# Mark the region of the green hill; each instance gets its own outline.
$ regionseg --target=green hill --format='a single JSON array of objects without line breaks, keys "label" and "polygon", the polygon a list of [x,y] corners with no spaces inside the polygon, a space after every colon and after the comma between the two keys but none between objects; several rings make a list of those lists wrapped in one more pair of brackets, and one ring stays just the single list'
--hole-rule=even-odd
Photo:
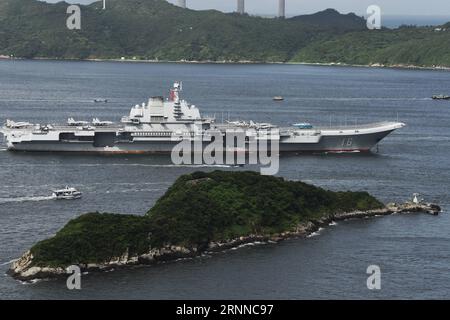
[{"label": "green hill", "polygon": [[[81,6],[82,15],[81,30],[71,31],[66,28],[66,3],[49,4],[31,0],[0,0],[0,52],[4,54],[12,54],[17,57],[102,58],[137,57],[147,59],[182,60],[217,60],[287,61],[296,51],[321,33],[329,33],[330,27],[312,23],[310,19],[306,22],[290,20],[270,19],[233,14],[225,14],[218,11],[198,11],[182,9],[162,0],[109,0],[107,10],[101,10],[101,1],[87,6]],[[335,34],[362,27],[355,24],[353,18],[350,27],[342,26],[333,31]]]},{"label": "green hill", "polygon": [[443,66],[450,67],[450,29],[447,31],[435,31],[432,27],[425,28],[405,27],[394,30],[390,30],[386,29],[382,30],[359,32],[352,32],[326,40],[318,41],[300,50],[292,60],[302,62],[323,63],[342,62],[340,63],[365,65],[374,64],[380,64],[389,66],[396,65],[408,65],[432,67],[433,66]]},{"label": "green hill", "polygon": [[163,0],[108,0],[107,10],[102,10],[101,1],[82,7],[81,30],[67,30],[66,25],[68,3],[49,4],[35,0],[0,0],[0,55],[28,58],[40,57],[70,59],[117,59],[123,57],[149,60],[192,61],[312,62],[340,62],[352,64],[416,64],[422,66],[450,66],[448,55],[450,39],[450,29],[438,33],[432,28],[402,28],[393,30],[371,31],[366,29],[364,19],[353,14],[343,15],[332,9],[313,14],[284,19],[272,19],[234,14],[228,14],[213,10],[199,11],[179,8]]},{"label": "green hill", "polygon": [[314,14],[308,15],[303,15],[290,18],[291,21],[296,21],[313,25],[318,26],[334,29],[338,28],[342,30],[363,30],[366,26],[366,22],[364,18],[351,13],[344,15],[333,9],[327,9],[325,10]]},{"label": "green hill", "polygon": [[312,222],[341,213],[382,208],[383,204],[365,192],[333,192],[300,182],[289,181],[271,176],[262,176],[254,172],[230,172],[217,171],[209,173],[199,172],[182,176],[172,185],[166,193],[145,216],[91,213],[79,217],[71,221],[52,238],[40,242],[31,248],[30,254],[26,255],[15,265],[16,275],[21,273],[17,266],[26,265],[23,269],[30,270],[34,267],[45,268],[63,268],[69,265],[107,264],[122,259],[126,263],[149,263],[160,260],[169,260],[180,256],[195,256],[208,249],[214,243],[227,242],[244,237],[265,237],[278,236],[286,232],[298,232]]}]

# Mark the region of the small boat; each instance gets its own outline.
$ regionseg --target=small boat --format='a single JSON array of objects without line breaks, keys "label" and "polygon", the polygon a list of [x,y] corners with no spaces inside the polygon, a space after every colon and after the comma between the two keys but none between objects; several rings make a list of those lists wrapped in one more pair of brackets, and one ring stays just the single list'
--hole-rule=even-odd
[{"label": "small boat", "polygon": [[95,101],[93,102],[98,103],[107,103],[108,101],[108,99],[98,98],[93,100]]},{"label": "small boat", "polygon": [[66,186],[64,189],[56,190],[53,191],[52,197],[56,199],[57,200],[70,200],[79,199],[82,197],[82,193],[79,191],[77,189]]},{"label": "small boat", "polygon": [[433,95],[432,98],[434,100],[450,100],[450,96],[446,95]]},{"label": "small boat", "polygon": [[279,101],[277,102],[281,101],[284,101],[284,97],[280,96],[275,96],[274,98],[273,96],[273,101]]}]

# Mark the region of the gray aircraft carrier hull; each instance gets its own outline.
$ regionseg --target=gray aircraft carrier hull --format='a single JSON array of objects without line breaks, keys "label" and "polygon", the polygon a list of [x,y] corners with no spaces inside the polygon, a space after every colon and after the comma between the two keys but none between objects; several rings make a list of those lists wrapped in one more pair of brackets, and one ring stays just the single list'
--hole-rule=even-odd
[{"label": "gray aircraft carrier hull", "polygon": [[[173,141],[120,142],[106,147],[97,147],[93,142],[41,142],[37,141],[29,142],[24,141],[19,143],[14,143],[7,148],[12,151],[45,152],[103,153],[130,154],[157,153],[171,153],[174,148],[179,142]],[[387,131],[368,134],[355,135],[323,136],[318,143],[291,143],[281,142],[279,145],[279,152],[368,152],[373,148],[384,138],[394,130]],[[241,147],[235,151],[244,151]],[[203,148],[208,145],[205,141]],[[260,150],[264,150],[267,148],[261,147]],[[270,142],[267,147],[270,149]]]}]

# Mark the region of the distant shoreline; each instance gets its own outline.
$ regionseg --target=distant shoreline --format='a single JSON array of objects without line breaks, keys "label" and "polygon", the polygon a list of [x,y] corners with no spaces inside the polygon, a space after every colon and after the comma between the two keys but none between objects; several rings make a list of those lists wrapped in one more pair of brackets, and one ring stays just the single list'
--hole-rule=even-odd
[{"label": "distant shoreline", "polygon": [[12,58],[0,55],[0,60],[25,60],[48,61],[69,61],[92,62],[113,62],[152,63],[156,64],[160,63],[185,64],[206,64],[229,65],[262,65],[266,64],[269,65],[273,64],[286,65],[326,66],[349,67],[379,68],[394,69],[424,70],[445,71],[450,71],[450,66],[424,66],[404,64],[387,65],[378,63],[368,64],[351,64],[340,62],[332,62],[328,63],[316,62],[296,62],[290,61],[286,62],[266,61],[252,61],[248,60],[234,61],[223,61],[205,60],[201,61],[179,60],[153,60],[131,59],[119,59],[97,58],[80,59],[76,58],[51,58],[45,57],[23,58]]}]

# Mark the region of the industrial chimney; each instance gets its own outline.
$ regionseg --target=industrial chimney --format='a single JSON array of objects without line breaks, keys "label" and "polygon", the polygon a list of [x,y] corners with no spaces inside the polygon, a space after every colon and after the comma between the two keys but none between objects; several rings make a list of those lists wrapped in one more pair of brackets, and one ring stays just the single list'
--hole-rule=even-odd
[{"label": "industrial chimney", "polygon": [[245,12],[245,0],[237,0],[237,12],[240,14],[244,14]]},{"label": "industrial chimney", "polygon": [[281,18],[285,18],[286,6],[285,0],[279,0],[279,6],[278,17]]},{"label": "industrial chimney", "polygon": [[178,0],[177,3],[178,6],[184,8],[186,8],[186,0]]}]

